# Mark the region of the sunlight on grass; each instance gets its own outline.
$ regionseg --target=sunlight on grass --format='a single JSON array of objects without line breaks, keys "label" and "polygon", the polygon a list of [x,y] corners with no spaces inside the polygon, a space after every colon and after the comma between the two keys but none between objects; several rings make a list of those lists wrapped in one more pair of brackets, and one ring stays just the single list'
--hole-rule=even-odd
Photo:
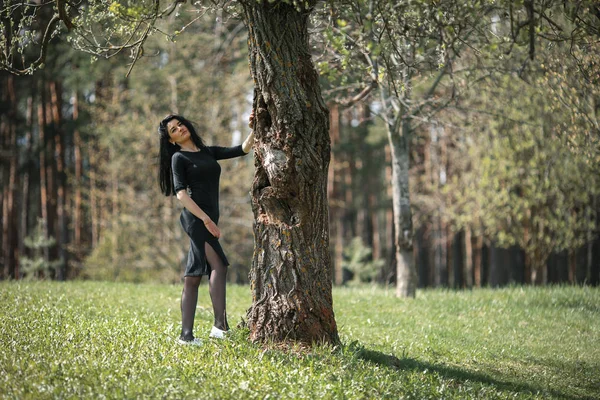
[{"label": "sunlight on grass", "polygon": [[[419,291],[416,299],[396,299],[392,290],[370,287],[334,288],[334,306],[343,346],[337,349],[318,347],[307,353],[270,350],[247,342],[247,330],[237,330],[230,340],[218,341],[207,338],[213,317],[207,287],[201,286],[196,321],[196,335],[205,341],[201,348],[182,347],[176,344],[180,321],[179,306],[180,286],[85,282],[26,282],[0,283],[0,347],[0,395],[4,398],[127,398],[142,397],[179,398],[359,398],[600,398],[600,289],[574,287],[484,289],[460,292],[441,290]],[[250,303],[249,287],[228,286],[228,307],[231,326],[240,321]]]}]

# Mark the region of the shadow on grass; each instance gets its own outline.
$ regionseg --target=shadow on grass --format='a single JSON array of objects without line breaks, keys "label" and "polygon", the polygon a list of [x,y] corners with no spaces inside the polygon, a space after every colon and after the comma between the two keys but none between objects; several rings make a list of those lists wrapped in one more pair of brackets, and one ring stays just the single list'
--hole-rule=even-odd
[{"label": "shadow on grass", "polygon": [[391,368],[396,370],[417,371],[421,371],[426,370],[435,372],[445,378],[454,379],[460,381],[474,381],[489,385],[492,385],[501,390],[526,393],[531,394],[550,394],[553,396],[568,399],[582,399],[586,397],[567,394],[555,389],[538,387],[524,383],[519,383],[500,380],[483,373],[474,372],[441,364],[434,364],[410,358],[398,358],[393,355],[371,350],[361,347],[356,353],[357,358],[379,365]]}]

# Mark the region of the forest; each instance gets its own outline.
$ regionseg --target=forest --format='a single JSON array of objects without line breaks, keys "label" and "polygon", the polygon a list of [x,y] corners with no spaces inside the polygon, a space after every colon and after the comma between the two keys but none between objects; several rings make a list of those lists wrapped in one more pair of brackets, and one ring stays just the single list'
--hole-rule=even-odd
[{"label": "forest", "polygon": [[[393,286],[404,281],[408,296],[415,287],[465,288],[562,283],[596,285],[600,282],[600,9],[594,1],[439,1],[331,0],[319,2],[282,2],[281,6],[305,11],[310,52],[324,106],[308,101],[293,106],[306,110],[328,109],[328,139],[316,145],[328,164],[325,179],[327,209],[315,211],[327,233],[326,261],[335,286],[368,283]],[[247,120],[257,100],[254,77],[271,64],[299,71],[310,67],[285,62],[280,43],[256,42],[259,36],[248,10],[236,2],[102,1],[85,2],[3,1],[0,16],[0,167],[2,215],[0,273],[1,279],[94,280],[179,283],[190,242],[179,224],[180,206],[175,198],[162,196],[157,182],[158,122],[168,114],[181,114],[194,121],[204,142],[222,146],[238,145],[249,132]],[[260,157],[249,156],[221,163],[221,241],[231,263],[228,280],[241,284],[249,284],[259,225],[256,218]],[[292,99],[294,87],[276,79],[274,85]],[[309,149],[301,157],[315,158]]]}]

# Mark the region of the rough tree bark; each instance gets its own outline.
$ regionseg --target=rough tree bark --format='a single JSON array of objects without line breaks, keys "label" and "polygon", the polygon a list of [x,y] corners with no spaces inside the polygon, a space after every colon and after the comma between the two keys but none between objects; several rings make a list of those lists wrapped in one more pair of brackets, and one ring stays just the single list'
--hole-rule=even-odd
[{"label": "rough tree bark", "polygon": [[327,204],[327,174],[330,157],[330,148],[328,110],[321,96],[318,77],[311,60],[307,27],[309,13],[317,0],[310,0],[301,12],[285,2],[251,1],[242,3],[244,8],[244,19],[249,31],[249,57],[251,73],[255,83],[255,175],[252,187],[252,206],[254,214],[255,249],[250,276],[253,303],[247,314],[251,340],[282,342],[292,340],[310,344],[318,342],[336,344],[339,340],[333,311]]}]

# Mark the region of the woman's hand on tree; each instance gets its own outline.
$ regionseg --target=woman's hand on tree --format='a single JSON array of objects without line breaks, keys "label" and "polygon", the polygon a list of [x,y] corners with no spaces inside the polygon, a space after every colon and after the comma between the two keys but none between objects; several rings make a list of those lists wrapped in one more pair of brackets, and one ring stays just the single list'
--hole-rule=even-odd
[{"label": "woman's hand on tree", "polygon": [[253,129],[254,118],[255,118],[254,110],[253,108],[249,117],[249,123],[248,125],[250,129]]}]

